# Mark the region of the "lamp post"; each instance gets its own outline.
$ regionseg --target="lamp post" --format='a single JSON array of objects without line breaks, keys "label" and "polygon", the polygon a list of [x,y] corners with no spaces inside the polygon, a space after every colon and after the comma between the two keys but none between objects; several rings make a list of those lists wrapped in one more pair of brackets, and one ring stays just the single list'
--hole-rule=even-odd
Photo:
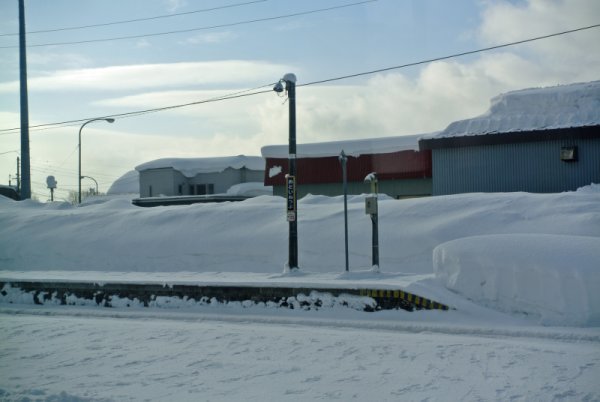
[{"label": "lamp post", "polygon": [[78,202],[80,205],[82,200],[81,195],[81,181],[83,177],[81,173],[81,157],[82,153],[81,148],[81,137],[82,129],[89,123],[96,121],[105,121],[109,123],[112,123],[116,120],[112,118],[97,118],[86,121],[80,128],[79,131],[79,140],[78,144],[79,156],[78,183]]},{"label": "lamp post", "polygon": [[84,178],[86,178],[90,179],[94,181],[96,186],[96,192],[95,194],[97,197],[98,193],[98,183],[93,177],[89,176],[81,176],[82,180]]},{"label": "lamp post", "polygon": [[289,252],[287,268],[291,271],[298,269],[298,244],[297,221],[297,190],[296,186],[297,182],[296,175],[296,113],[295,98],[296,76],[292,73],[288,73],[274,86],[273,90],[278,93],[282,93],[284,89],[282,83],[285,83],[285,88],[287,92],[289,104],[289,154],[288,158],[289,172],[286,176],[287,198],[287,219],[289,223]]}]

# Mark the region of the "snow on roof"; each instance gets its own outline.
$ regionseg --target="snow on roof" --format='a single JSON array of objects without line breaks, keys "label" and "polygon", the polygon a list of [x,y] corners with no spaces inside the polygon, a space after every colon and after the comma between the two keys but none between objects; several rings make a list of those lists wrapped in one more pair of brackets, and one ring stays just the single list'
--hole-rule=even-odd
[{"label": "snow on roof", "polygon": [[[297,152],[296,154],[298,158],[309,158],[338,156],[343,149],[346,155],[356,157],[362,154],[373,154],[388,153],[409,150],[419,151],[418,142],[423,135],[408,135],[406,136],[400,136],[366,139],[300,144],[297,145]],[[288,158],[289,145],[271,145],[262,147],[261,153],[264,158]]]},{"label": "snow on roof", "polygon": [[203,158],[164,158],[148,162],[135,167],[138,172],[140,172],[151,169],[172,168],[180,172],[187,177],[193,177],[200,173],[217,173],[226,170],[227,168],[240,169],[244,167],[251,170],[265,170],[265,162],[263,157],[239,155],[238,156]]},{"label": "snow on roof", "polygon": [[135,170],[131,170],[126,173],[116,180],[113,183],[110,187],[107,192],[108,195],[129,194],[139,194],[139,173]]},{"label": "snow on roof", "polygon": [[470,119],[453,122],[442,132],[426,138],[443,138],[489,134],[540,130],[590,126],[600,125],[600,81],[591,82],[543,88],[536,88],[513,91],[494,97],[491,101],[491,108],[483,115]]}]

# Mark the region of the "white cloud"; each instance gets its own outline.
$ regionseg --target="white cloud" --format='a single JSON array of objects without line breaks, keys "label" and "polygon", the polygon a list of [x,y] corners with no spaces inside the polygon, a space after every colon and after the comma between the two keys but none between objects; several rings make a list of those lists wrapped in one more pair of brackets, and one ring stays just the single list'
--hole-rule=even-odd
[{"label": "white cloud", "polygon": [[[28,85],[30,91],[64,91],[95,90],[132,90],[148,88],[169,87],[182,87],[187,88],[195,86],[245,84],[249,82],[274,82],[288,70],[287,66],[279,64],[260,61],[225,60],[221,61],[131,65],[81,69],[61,70],[50,72],[42,76],[29,76]],[[18,91],[18,81],[0,83],[0,92]]]},{"label": "white cloud", "polygon": [[[366,84],[343,87],[298,88],[298,137],[300,142],[313,142],[337,139],[423,133],[443,129],[453,121],[476,116],[488,110],[490,98],[504,92],[530,87],[548,86],[600,79],[600,52],[596,51],[600,37],[597,29],[539,41],[528,45],[484,53],[473,60],[458,59],[427,64],[414,79],[404,75],[401,71],[374,76]],[[482,13],[481,40],[487,44],[496,44],[593,24],[600,13],[600,2],[589,0],[547,1],[533,0],[526,3],[489,2]],[[257,106],[264,138],[273,138],[272,134],[285,124],[286,115],[277,104],[270,103]]]},{"label": "white cloud", "polygon": [[74,53],[57,52],[55,49],[51,50],[39,50],[34,48],[28,52],[27,61],[30,68],[38,68],[50,66],[58,66],[71,69],[77,69],[89,66],[92,64],[92,60],[89,58],[80,54]]},{"label": "white cloud", "polygon": [[[483,23],[480,29],[480,38],[485,44],[494,45],[578,28],[597,24],[600,13],[600,3],[596,0],[530,0],[524,3],[491,2],[483,14]],[[588,30],[542,40],[526,45],[520,45],[510,50],[519,54],[549,71],[558,73],[562,76],[572,75],[576,79],[591,79],[588,69],[600,70],[600,52],[598,52],[598,43],[600,39],[600,29],[595,28]],[[595,79],[599,78],[596,72]]]}]

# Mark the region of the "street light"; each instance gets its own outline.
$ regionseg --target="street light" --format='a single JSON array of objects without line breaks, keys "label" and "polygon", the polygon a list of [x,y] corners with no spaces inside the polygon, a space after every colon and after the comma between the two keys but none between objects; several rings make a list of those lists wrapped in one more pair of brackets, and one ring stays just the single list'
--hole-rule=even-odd
[{"label": "street light", "polygon": [[95,118],[97,119],[92,119],[87,121],[80,127],[79,132],[79,141],[78,143],[79,157],[78,184],[79,182],[78,195],[78,202],[80,205],[82,200],[81,197],[81,181],[83,177],[81,173],[81,137],[82,129],[89,123],[96,121],[105,121],[109,123],[112,123],[116,120],[112,118]]},{"label": "street light", "polygon": [[274,86],[273,90],[278,93],[283,92],[284,88],[282,83],[285,83],[285,89],[287,92],[289,104],[289,154],[288,158],[289,172],[286,176],[287,200],[287,219],[289,223],[289,248],[287,269],[293,271],[298,269],[298,251],[297,212],[297,190],[296,167],[296,113],[295,98],[296,76],[292,73],[288,73]]},{"label": "street light", "polygon": [[82,180],[83,178],[87,178],[90,179],[94,181],[96,186],[96,190],[95,194],[97,197],[98,193],[98,183],[93,177],[89,176],[81,176]]}]

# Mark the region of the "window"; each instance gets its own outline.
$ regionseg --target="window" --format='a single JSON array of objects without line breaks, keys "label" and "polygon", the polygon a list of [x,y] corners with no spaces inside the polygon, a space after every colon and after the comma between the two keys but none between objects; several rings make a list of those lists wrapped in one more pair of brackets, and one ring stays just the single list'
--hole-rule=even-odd
[{"label": "window", "polygon": [[560,157],[561,161],[569,162],[573,162],[577,161],[578,157],[577,152],[577,146],[566,146],[568,147],[563,147],[561,148]]},{"label": "window", "polygon": [[181,185],[178,185],[178,195],[182,195],[183,191],[183,185],[179,184]]},{"label": "window", "polygon": [[210,183],[208,184],[202,184],[190,185],[189,187],[190,191],[190,195],[203,195],[214,194],[214,184]]},{"label": "window", "polygon": [[149,186],[149,197],[152,197],[153,195],[153,191],[152,186]]}]

